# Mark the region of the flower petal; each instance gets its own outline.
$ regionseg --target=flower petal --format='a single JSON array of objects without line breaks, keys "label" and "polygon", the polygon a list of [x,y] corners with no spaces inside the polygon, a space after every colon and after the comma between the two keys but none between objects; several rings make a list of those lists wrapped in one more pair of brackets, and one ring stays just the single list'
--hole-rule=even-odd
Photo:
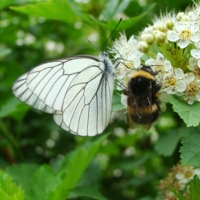
[{"label": "flower petal", "polygon": [[165,71],[170,71],[172,69],[172,65],[171,65],[170,61],[164,61],[164,67]]},{"label": "flower petal", "polygon": [[191,52],[191,54],[194,58],[199,59],[200,57],[200,49],[192,49]]},{"label": "flower petal", "polygon": [[175,74],[178,79],[182,79],[184,76],[183,70],[179,68],[175,70]]},{"label": "flower petal", "polygon": [[189,40],[180,40],[178,41],[178,45],[180,48],[184,48],[188,46],[190,42]]},{"label": "flower petal", "polygon": [[174,42],[180,39],[179,34],[175,31],[168,31],[167,38],[169,41]]},{"label": "flower petal", "polygon": [[126,106],[127,108],[127,96],[122,93],[121,97],[121,101],[122,105]]},{"label": "flower petal", "polygon": [[184,92],[186,88],[186,83],[182,80],[180,80],[177,82],[176,89],[178,92]]}]

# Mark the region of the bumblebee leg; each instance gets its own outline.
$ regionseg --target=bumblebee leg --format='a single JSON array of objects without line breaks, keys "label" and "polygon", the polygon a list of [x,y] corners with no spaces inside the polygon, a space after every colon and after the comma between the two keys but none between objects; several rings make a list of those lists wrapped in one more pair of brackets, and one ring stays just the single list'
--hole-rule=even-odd
[{"label": "bumblebee leg", "polygon": [[128,96],[129,92],[127,89],[123,89],[123,94],[127,96]]},{"label": "bumblebee leg", "polygon": [[160,110],[161,112],[160,103],[159,99],[156,99],[156,102],[155,102],[159,112]]}]

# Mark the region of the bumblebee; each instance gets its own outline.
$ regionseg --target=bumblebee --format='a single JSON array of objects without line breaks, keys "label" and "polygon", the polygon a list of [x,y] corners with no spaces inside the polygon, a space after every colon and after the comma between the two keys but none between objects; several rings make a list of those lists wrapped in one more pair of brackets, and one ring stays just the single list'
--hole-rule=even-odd
[{"label": "bumblebee", "polygon": [[150,66],[145,66],[144,64],[144,66],[133,74],[128,83],[127,89],[123,89],[123,94],[127,96],[127,120],[130,127],[131,128],[135,128],[137,124],[139,124],[143,126],[146,130],[150,129],[151,125],[159,116],[160,108],[159,104],[160,104],[157,94],[161,87],[161,85],[157,84],[155,79],[155,75],[159,72],[153,72]]}]

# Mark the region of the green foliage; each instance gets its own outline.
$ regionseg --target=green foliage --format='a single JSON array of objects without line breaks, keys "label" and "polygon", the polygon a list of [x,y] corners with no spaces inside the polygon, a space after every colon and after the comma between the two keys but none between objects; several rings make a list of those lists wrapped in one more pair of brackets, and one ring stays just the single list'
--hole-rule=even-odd
[{"label": "green foliage", "polygon": [[200,121],[200,104],[198,103],[193,104],[192,106],[178,99],[177,97],[171,96],[170,101],[170,103],[172,103],[174,111],[178,113],[179,115],[184,121],[188,127],[193,126],[198,126]]},{"label": "green foliage", "polygon": [[[152,6],[148,6],[144,13],[139,16],[135,17],[131,17],[129,20],[125,20],[125,19],[121,22],[119,28],[118,26],[118,30],[123,30],[129,28],[134,24],[138,22],[144,17],[148,14],[147,13],[155,7],[155,4],[150,5]],[[92,23],[97,24],[98,24],[103,27],[107,29],[113,30],[114,29],[116,25],[116,21],[111,19],[106,23],[94,18],[92,18]],[[102,14],[106,16],[105,17],[111,13],[106,13],[109,11],[105,10],[105,13],[104,10]],[[115,10],[116,12],[112,14],[116,15],[118,10],[120,10],[119,8]],[[114,5],[113,7],[109,7],[109,9],[114,8],[115,8]],[[125,2],[126,4],[128,3],[126,2]],[[119,6],[120,8],[120,5]]]},{"label": "green foliage", "polygon": [[189,194],[191,195],[189,195],[191,200],[195,200],[199,199],[200,184],[200,180],[196,174],[190,182],[189,187]]},{"label": "green foliage", "polygon": [[11,53],[11,49],[7,48],[6,49],[0,50],[0,58],[5,56]]},{"label": "green foliage", "polygon": [[189,185],[189,191],[187,192],[188,196],[187,198],[179,192],[177,192],[172,188],[169,189],[174,193],[178,200],[185,200],[189,199],[194,200],[198,200],[199,198],[200,184],[200,180],[196,174],[190,182]]},{"label": "green foliage", "polygon": [[12,9],[19,12],[30,15],[34,15],[39,17],[43,17],[49,19],[55,19],[68,22],[68,23],[73,22],[76,20],[76,15],[71,8],[70,4],[67,1],[63,0],[51,0],[47,2],[39,2],[35,4],[31,4],[23,6],[17,7],[15,7],[11,6],[11,10]]},{"label": "green foliage", "polygon": [[19,187],[12,181],[11,177],[10,177],[4,172],[0,170],[0,199],[5,200],[24,200],[24,191]]},{"label": "green foliage", "polygon": [[83,197],[87,197],[98,200],[107,200],[107,198],[106,198],[96,189],[92,187],[76,187],[78,188],[73,188],[75,189],[71,190],[71,194],[70,197],[72,198]]},{"label": "green foliage", "polygon": [[[63,158],[59,168],[57,171],[54,171],[52,167],[48,165],[44,165],[40,166],[33,164],[27,164],[15,165],[12,167],[7,167],[6,172],[12,176],[13,180],[15,180],[25,192],[25,198],[29,200],[42,199],[56,200],[58,199],[63,200],[67,198],[70,192],[70,190],[74,188],[84,171],[95,155],[103,142],[108,135],[104,135],[99,138],[93,142],[89,142],[83,146],[78,148],[70,153],[64,158]],[[2,172],[1,179],[0,183],[2,184],[3,191],[1,191],[2,195],[7,195],[12,198],[18,200],[22,199],[24,193],[19,189],[15,185],[9,177]],[[89,196],[95,199],[106,199],[95,189],[91,188],[87,188],[81,187],[73,190],[73,193],[77,195]],[[12,188],[11,191],[13,190],[16,194],[11,194],[7,190],[8,186]]]},{"label": "green foliage", "polygon": [[28,191],[29,193],[30,187],[30,181],[32,177],[35,172],[39,167],[39,165],[33,164],[22,164],[16,165],[15,163],[15,165],[7,167],[5,170],[12,178],[17,184],[21,186],[27,195]]},{"label": "green foliage", "polygon": [[98,150],[103,140],[105,139],[106,135],[105,135],[96,141],[95,141],[92,146],[89,142],[85,148],[79,148],[75,151],[67,155],[65,159],[64,159],[58,172],[59,176],[61,179],[60,184],[57,185],[56,189],[52,191],[47,199],[64,199],[69,195],[69,190],[75,187],[82,174],[93,157],[94,157]]},{"label": "green foliage", "polygon": [[161,135],[157,142],[155,146],[155,150],[156,150],[158,154],[165,156],[170,156],[174,153],[175,149],[177,146],[181,138],[186,136],[187,134],[186,129],[187,128],[183,127],[178,129],[173,129],[167,132],[166,133]]},{"label": "green foliage", "polygon": [[172,188],[169,189],[174,193],[174,194],[177,198],[179,200],[187,200],[187,198],[179,192],[176,191]]},{"label": "green foliage", "polygon": [[200,167],[200,146],[199,142],[200,136],[199,131],[200,129],[198,128],[194,129],[194,127],[190,132],[188,136],[183,139],[181,143],[183,145],[180,150],[181,154],[181,161],[183,165],[191,165],[195,167]]},{"label": "green foliage", "polygon": [[[16,120],[20,120],[24,117],[23,113],[23,109],[25,113],[28,109],[28,107],[27,106],[23,106],[17,99],[13,98],[9,98],[6,103],[2,106],[0,112],[0,116],[1,118],[12,115],[13,116],[14,116],[16,112],[17,113]],[[20,111],[20,115],[18,114]]]},{"label": "green foliage", "polygon": [[115,113],[116,110],[116,112],[123,109],[123,107],[124,107],[121,103],[120,95],[118,94],[114,95],[113,96],[113,100],[112,105],[113,105],[112,109]]},{"label": "green foliage", "polygon": [[15,1],[13,0],[1,0],[0,5],[0,10],[8,6],[9,5],[10,5]]},{"label": "green foliage", "polygon": [[[182,164],[199,167],[199,128],[186,128],[193,126],[198,126],[200,120],[199,103],[190,106],[182,102],[177,98],[171,97],[170,102],[173,106],[167,105],[167,109],[160,117],[151,130],[147,132],[142,129],[130,130],[127,124],[125,111],[121,102],[119,91],[115,90],[113,100],[113,116],[112,121],[105,131],[112,134],[89,138],[84,138],[72,135],[62,130],[53,122],[52,115],[45,114],[19,102],[13,95],[11,90],[13,82],[21,75],[40,63],[69,56],[83,54],[98,55],[99,51],[94,48],[88,41],[89,39],[100,51],[104,47],[109,48],[113,40],[119,36],[119,32],[124,30],[129,38],[132,34],[137,35],[138,31],[143,30],[146,25],[152,23],[154,16],[166,11],[166,6],[171,10],[184,10],[191,2],[190,0],[178,1],[147,0],[145,5],[141,5],[138,1],[108,0],[91,0],[87,3],[81,3],[77,1],[65,0],[51,0],[47,1],[39,0],[28,1],[6,0],[0,0],[1,13],[0,28],[0,115],[0,166],[2,170],[0,174],[0,200],[38,199],[42,200],[73,199],[96,199],[100,200],[107,199],[157,199],[158,190],[156,186],[169,170],[173,166],[180,160],[179,149],[181,138],[183,143],[180,150]],[[195,178],[191,181],[190,188],[191,197],[195,199],[200,182]],[[118,22],[120,17],[124,18],[110,40],[105,45],[105,42]],[[182,197],[175,191],[178,199]]]}]

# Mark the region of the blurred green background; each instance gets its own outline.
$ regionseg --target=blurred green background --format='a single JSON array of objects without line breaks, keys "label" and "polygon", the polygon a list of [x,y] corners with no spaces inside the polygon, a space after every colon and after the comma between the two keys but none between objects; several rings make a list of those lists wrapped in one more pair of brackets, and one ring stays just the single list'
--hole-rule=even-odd
[{"label": "blurred green background", "polygon": [[[107,39],[121,17],[124,19],[106,45],[106,49],[111,47],[114,39],[119,37],[119,32],[124,30],[128,38],[132,35],[137,35],[146,25],[151,24],[155,16],[160,16],[161,13],[182,11],[193,4],[191,0],[174,1],[168,0],[137,0],[133,1],[115,0],[59,1],[53,0],[55,6],[50,7],[35,4],[46,1],[32,0],[1,0],[0,5],[0,117],[0,168],[4,169],[11,164],[30,163],[56,165],[59,159],[85,142],[95,140],[99,137],[85,138],[72,135],[61,129],[53,122],[52,115],[41,112],[23,104],[14,97],[11,90],[13,82],[21,75],[37,65],[50,60],[82,54],[98,55],[102,49]],[[109,199],[154,199],[158,196],[157,183],[163,178],[170,168],[179,161],[179,152],[180,126],[184,130],[185,126],[176,114],[172,112],[171,106],[167,104],[167,110],[160,117],[149,133],[142,130],[130,130],[126,122],[126,116],[123,111],[114,112],[111,123],[104,131],[110,133],[97,154],[84,173],[78,185],[90,185],[99,189],[103,195]],[[114,108],[120,106],[120,97],[115,90],[113,102]],[[19,7],[19,6],[37,5],[36,9],[28,7]],[[88,40],[98,48],[98,50],[91,45]],[[68,7],[63,6],[67,2]]]}]

